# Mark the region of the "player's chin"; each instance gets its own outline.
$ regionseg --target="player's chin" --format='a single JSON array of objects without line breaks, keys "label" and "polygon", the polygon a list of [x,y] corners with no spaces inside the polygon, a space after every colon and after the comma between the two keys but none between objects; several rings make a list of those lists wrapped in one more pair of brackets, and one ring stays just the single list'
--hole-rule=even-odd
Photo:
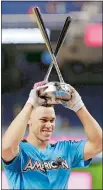
[{"label": "player's chin", "polygon": [[50,135],[42,135],[41,137],[43,141],[49,141],[51,139],[51,135],[53,134],[48,134]]}]

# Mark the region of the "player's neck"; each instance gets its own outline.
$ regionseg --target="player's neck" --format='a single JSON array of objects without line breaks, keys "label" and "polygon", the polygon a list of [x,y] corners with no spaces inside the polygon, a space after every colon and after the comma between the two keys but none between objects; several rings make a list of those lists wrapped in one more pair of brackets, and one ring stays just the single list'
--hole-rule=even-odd
[{"label": "player's neck", "polygon": [[39,139],[32,134],[29,134],[26,139],[26,140],[34,146],[35,146],[40,149],[45,149],[47,147],[48,143],[48,141],[46,141],[44,142]]}]

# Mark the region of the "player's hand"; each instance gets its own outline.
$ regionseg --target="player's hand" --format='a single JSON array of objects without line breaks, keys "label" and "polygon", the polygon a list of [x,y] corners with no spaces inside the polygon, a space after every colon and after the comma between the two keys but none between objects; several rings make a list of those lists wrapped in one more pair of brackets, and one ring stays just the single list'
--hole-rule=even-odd
[{"label": "player's hand", "polygon": [[31,104],[32,106],[36,108],[36,107],[45,103],[45,98],[43,97],[41,97],[41,95],[47,87],[46,84],[49,82],[47,81],[43,81],[35,83],[33,88],[30,92],[29,97],[27,101],[27,103]]},{"label": "player's hand", "polygon": [[58,90],[56,91],[55,92],[56,100],[58,97],[58,102],[62,104],[63,106],[72,110],[76,112],[84,106],[84,104],[82,100],[80,95],[79,94],[75,89],[75,87],[74,89],[71,85],[64,83],[60,83],[60,86]]}]

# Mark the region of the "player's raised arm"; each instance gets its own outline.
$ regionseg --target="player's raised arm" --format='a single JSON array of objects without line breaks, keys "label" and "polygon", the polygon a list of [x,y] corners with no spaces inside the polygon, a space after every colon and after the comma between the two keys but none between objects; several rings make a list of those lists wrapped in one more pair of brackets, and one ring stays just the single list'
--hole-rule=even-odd
[{"label": "player's raised arm", "polygon": [[[95,156],[99,153],[102,152],[102,130],[97,121],[93,118],[84,105],[83,101],[82,100],[80,95],[79,94],[71,85],[63,83],[65,84],[63,85],[62,84],[60,85],[62,89],[62,85],[63,87],[63,91],[65,88],[65,95],[66,99],[68,96],[69,101],[63,101],[61,100],[59,101],[63,106],[72,110],[76,113],[84,127],[85,132],[88,140],[87,141],[85,145],[84,152],[84,160],[87,160]],[[65,98],[63,97],[57,92],[59,91],[55,92],[56,97],[61,98]]]},{"label": "player's raised arm", "polygon": [[85,145],[84,152],[84,160],[90,159],[90,158],[95,156],[99,153],[102,152],[102,130],[98,123],[91,115],[86,108],[87,107],[84,107],[82,108],[76,113],[84,127],[85,132],[88,139],[88,140]]},{"label": "player's raised arm", "polygon": [[41,86],[45,84],[44,80],[43,82],[36,83],[36,85],[34,87],[31,91],[28,99],[25,105],[21,111],[12,122],[5,133],[2,139],[2,157],[5,161],[9,161],[13,159],[18,154],[19,150],[19,144],[22,139],[23,139],[27,126],[32,110],[44,101],[43,99],[39,98],[37,94],[37,90],[41,89]]}]

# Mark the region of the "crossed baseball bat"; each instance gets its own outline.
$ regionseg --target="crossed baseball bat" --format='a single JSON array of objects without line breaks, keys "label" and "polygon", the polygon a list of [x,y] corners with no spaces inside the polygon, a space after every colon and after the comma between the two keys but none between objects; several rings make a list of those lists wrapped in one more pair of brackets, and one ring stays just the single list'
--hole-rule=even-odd
[{"label": "crossed baseball bat", "polygon": [[51,63],[45,76],[44,80],[48,80],[50,74],[53,67],[53,63],[54,65],[56,70],[59,78],[60,82],[64,82],[64,80],[61,73],[58,65],[56,59],[56,57],[60,51],[61,48],[66,36],[66,34],[70,25],[71,21],[71,17],[69,15],[66,19],[63,27],[59,36],[56,47],[55,51],[54,53],[48,36],[45,25],[44,24],[42,16],[38,7],[34,7],[33,9],[32,7],[32,13],[33,15],[36,19],[36,21],[41,33],[47,48],[50,54],[52,59],[52,63]]}]

